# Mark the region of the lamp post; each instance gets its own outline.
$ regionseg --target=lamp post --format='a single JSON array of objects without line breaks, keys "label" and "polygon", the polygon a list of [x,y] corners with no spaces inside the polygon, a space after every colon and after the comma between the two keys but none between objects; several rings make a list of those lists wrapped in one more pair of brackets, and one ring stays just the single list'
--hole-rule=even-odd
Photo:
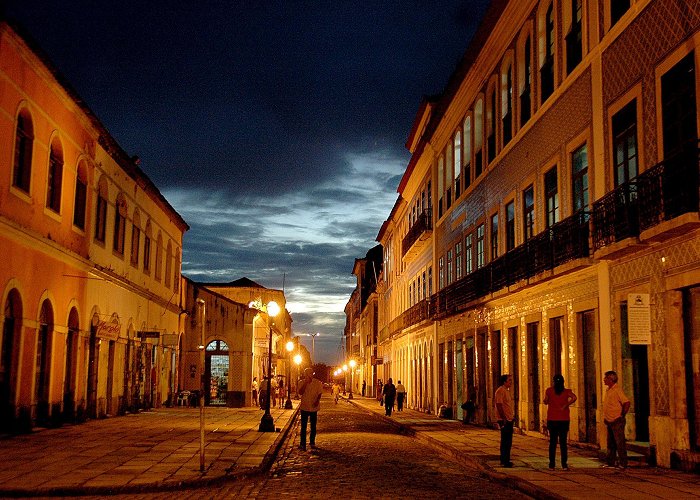
[{"label": "lamp post", "polygon": [[274,432],[275,430],[274,420],[270,413],[271,389],[272,350],[273,338],[273,323],[272,318],[276,317],[279,313],[280,309],[276,302],[270,301],[266,307],[269,325],[269,341],[268,362],[267,377],[268,375],[267,386],[267,394],[265,404],[265,413],[262,417],[259,426],[259,432]]},{"label": "lamp post", "polygon": [[343,394],[345,397],[346,393],[346,375],[348,367],[345,363],[342,367],[344,383],[343,384]]},{"label": "lamp post", "polygon": [[317,333],[307,334],[312,337],[312,366],[315,362],[315,337],[321,334],[318,331]]},{"label": "lamp post", "polygon": [[287,370],[287,399],[285,403],[285,409],[292,409],[293,407],[291,400],[291,353],[294,348],[294,342],[290,340],[286,345],[286,350],[288,351]]},{"label": "lamp post", "polygon": [[[299,372],[300,368],[299,368],[302,361],[302,357],[299,353],[294,356],[294,363],[296,364],[297,370],[297,379],[299,379],[300,372],[299,374]],[[295,390],[296,394],[295,395],[295,399],[299,400],[298,389],[298,384],[295,384]]]},{"label": "lamp post", "polygon": [[351,371],[351,385],[349,394],[348,399],[352,400],[353,399],[353,395],[354,375],[354,369],[356,365],[356,361],[352,358],[349,362],[350,367]]},{"label": "lamp post", "polygon": [[205,376],[204,372],[205,368],[205,339],[204,326],[206,315],[206,310],[205,301],[199,297],[196,301],[199,308],[200,316],[200,325],[201,329],[200,334],[200,343],[198,347],[200,351],[200,396],[199,400],[200,406],[200,472],[204,472],[205,468],[205,434],[204,430],[205,426],[205,408],[204,404],[205,380]]}]

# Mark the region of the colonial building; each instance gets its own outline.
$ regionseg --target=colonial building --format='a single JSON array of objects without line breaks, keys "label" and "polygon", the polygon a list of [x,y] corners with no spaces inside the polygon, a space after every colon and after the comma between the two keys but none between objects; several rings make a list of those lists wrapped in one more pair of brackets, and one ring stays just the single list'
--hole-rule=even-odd
[{"label": "colonial building", "polygon": [[[292,318],[286,307],[286,299],[283,290],[269,289],[247,278],[243,278],[227,283],[193,283],[193,293],[185,298],[186,309],[191,313],[192,319],[183,344],[183,370],[191,370],[194,363],[199,374],[199,345],[205,345],[207,365],[204,378],[219,377],[211,360],[226,358],[225,365],[229,372],[224,387],[228,394],[225,399],[227,406],[251,405],[251,388],[253,376],[260,382],[268,373],[270,336],[272,335],[272,375],[286,379],[288,371],[292,373],[290,364],[292,353],[287,352],[286,343],[292,339]],[[206,315],[204,326],[204,343],[201,342],[200,317],[196,299],[204,300]],[[273,317],[268,313],[267,306],[273,300],[280,308],[279,314]],[[214,388],[208,383],[207,400],[214,392]],[[192,390],[191,380],[182,388]],[[190,376],[183,372],[183,382]],[[196,375],[195,379],[197,388],[200,379]]]},{"label": "colonial building", "polygon": [[379,374],[383,367],[382,360],[377,357],[378,328],[378,321],[379,309],[377,287],[378,279],[382,269],[382,245],[378,245],[368,251],[364,259],[355,259],[353,273],[357,279],[357,284],[345,309],[346,316],[345,337],[347,358],[355,361],[354,373],[347,374],[346,387],[353,383],[352,391],[361,395],[363,382],[365,386],[365,396],[376,396],[377,381],[383,377]]},{"label": "colonial building", "polygon": [[165,404],[175,392],[175,353],[180,324],[179,296],[182,238],[188,226],[139,167],[138,160],[127,155],[46,58],[15,27],[0,22],[0,182],[0,282],[2,325],[0,341],[0,424],[5,431],[106,416]]},{"label": "colonial building", "polygon": [[475,402],[477,423],[488,424],[495,420],[492,398],[500,373],[512,373],[518,429],[538,436],[544,429],[546,409],[541,400],[554,375],[560,373],[580,398],[572,408],[571,439],[605,447],[605,427],[602,420],[603,372],[616,369],[633,406],[627,417],[627,438],[661,466],[691,467],[700,448],[700,313],[700,229],[698,197],[698,114],[700,46],[700,3],[668,0],[495,0],[442,94],[422,103],[406,145],[413,154],[398,188],[400,198],[377,236],[384,249],[379,348],[391,376],[404,380],[412,407],[435,412],[440,407],[460,419],[462,402]]}]

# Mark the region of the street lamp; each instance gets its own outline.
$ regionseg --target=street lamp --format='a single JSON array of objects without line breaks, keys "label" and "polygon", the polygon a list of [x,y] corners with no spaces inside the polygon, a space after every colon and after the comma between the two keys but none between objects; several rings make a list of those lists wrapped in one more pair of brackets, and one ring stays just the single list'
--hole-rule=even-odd
[{"label": "street lamp", "polygon": [[345,364],[342,366],[343,376],[343,394],[345,397],[346,393],[346,373],[348,368],[347,364]]},{"label": "street lamp", "polygon": [[287,370],[287,399],[285,403],[285,409],[292,409],[293,407],[291,400],[291,362],[290,364],[291,353],[294,348],[294,342],[290,340],[286,345],[286,350],[288,351]]},{"label": "street lamp", "polygon": [[351,370],[351,383],[350,392],[348,398],[352,400],[353,399],[353,395],[354,375],[354,369],[356,365],[356,361],[352,358],[349,362],[349,363]]},{"label": "street lamp", "polygon": [[[294,357],[294,363],[296,364],[297,370],[297,379],[299,379],[300,373],[299,374],[300,369],[300,365],[302,361],[302,357],[301,355],[297,353]],[[298,384],[295,384],[295,390],[296,394],[295,395],[295,399],[299,400],[298,389]]]},{"label": "street lamp", "polygon": [[198,347],[200,351],[200,396],[199,400],[200,406],[200,472],[204,472],[205,468],[205,434],[204,430],[205,426],[205,411],[204,406],[205,380],[205,376],[204,372],[205,368],[205,338],[204,325],[206,317],[206,310],[205,301],[198,297],[196,301],[200,314],[200,343]]},{"label": "street lamp", "polygon": [[318,331],[317,333],[307,334],[312,337],[312,366],[315,362],[315,337],[321,334]]},{"label": "street lamp", "polygon": [[270,403],[272,395],[271,393],[272,363],[273,326],[273,322],[272,318],[276,317],[280,313],[280,308],[275,301],[270,301],[266,307],[268,317],[269,335],[268,366],[267,373],[268,377],[267,384],[267,392],[265,404],[265,414],[262,416],[259,427],[259,432],[274,432],[275,430],[274,420],[270,413]]}]

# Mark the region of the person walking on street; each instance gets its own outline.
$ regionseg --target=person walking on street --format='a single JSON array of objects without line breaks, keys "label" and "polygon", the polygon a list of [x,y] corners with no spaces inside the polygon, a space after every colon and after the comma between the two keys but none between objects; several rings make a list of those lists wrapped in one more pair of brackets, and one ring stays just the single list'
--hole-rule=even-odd
[{"label": "person walking on street", "polygon": [[499,380],[500,385],[496,391],[494,396],[496,412],[501,435],[500,450],[500,462],[503,467],[510,468],[514,466],[510,459],[513,435],[514,417],[514,408],[512,396],[510,390],[513,380],[511,375],[503,374]]},{"label": "person walking on street", "polygon": [[253,406],[257,406],[258,404],[258,395],[259,385],[257,379],[257,377],[254,377],[252,383],[252,402]]},{"label": "person walking on street", "polygon": [[362,387],[361,391],[362,397],[365,397],[366,389],[366,382],[367,381],[363,380]]},{"label": "person walking on street", "polygon": [[618,374],[614,371],[610,370],[605,372],[604,383],[608,388],[605,394],[603,406],[603,414],[604,420],[607,430],[607,454],[605,467],[615,467],[615,455],[618,454],[618,467],[623,470],[627,468],[627,459],[625,435],[626,415],[630,408],[631,403],[618,384]]},{"label": "person walking on street", "polygon": [[397,411],[403,411],[403,405],[405,398],[406,394],[406,390],[404,385],[402,384],[400,380],[398,380],[398,383],[396,387],[397,407]]},{"label": "person walking on street", "polygon": [[334,398],[335,404],[339,403],[338,402],[340,392],[340,388],[338,383],[334,381],[332,388],[332,394]]},{"label": "person walking on street", "polygon": [[314,371],[310,368],[304,368],[304,377],[299,382],[298,391],[301,396],[300,406],[301,414],[301,427],[300,442],[299,449],[306,451],[306,445],[307,427],[310,421],[309,445],[312,449],[316,448],[315,442],[316,436],[317,418],[317,414],[320,408],[320,402],[323,390],[322,382],[314,377]]},{"label": "person walking on street", "polygon": [[392,378],[389,378],[387,382],[383,387],[382,392],[384,403],[385,408],[386,416],[391,416],[397,392],[396,387],[393,383]]},{"label": "person walking on street", "polygon": [[276,377],[271,377],[270,382],[270,395],[272,399],[271,400],[271,408],[274,408],[276,406],[277,402],[278,385]]},{"label": "person walking on street", "polygon": [[565,388],[564,377],[558,374],[553,377],[553,386],[546,389],[544,403],[547,407],[547,427],[550,439],[549,448],[549,469],[554,471],[557,442],[559,442],[561,451],[561,464],[563,470],[569,470],[567,462],[568,457],[567,444],[567,439],[570,423],[570,412],[569,407],[578,399],[571,389]]}]

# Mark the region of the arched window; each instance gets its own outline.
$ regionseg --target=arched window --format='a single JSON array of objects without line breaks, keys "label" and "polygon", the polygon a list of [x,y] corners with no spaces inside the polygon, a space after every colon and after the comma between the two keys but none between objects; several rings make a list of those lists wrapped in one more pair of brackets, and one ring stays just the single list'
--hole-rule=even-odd
[{"label": "arched window", "polygon": [[74,306],[70,312],[68,320],[68,331],[66,337],[66,350],[64,376],[64,393],[63,397],[64,407],[64,414],[68,419],[72,419],[75,415],[75,393],[77,378],[77,370],[78,362],[77,358],[79,333],[79,318],[77,310]]},{"label": "arched window", "polygon": [[470,185],[471,181],[472,146],[472,134],[471,117],[469,114],[464,118],[463,127],[463,169],[464,187],[465,191]]},{"label": "arched window", "polygon": [[554,91],[555,79],[555,60],[556,40],[554,10],[554,3],[550,1],[549,5],[545,4],[546,10],[540,11],[538,18],[538,29],[540,72],[540,104],[544,103]]},{"label": "arched window", "polygon": [[126,222],[128,213],[128,209],[126,201],[123,195],[121,193],[116,197],[115,210],[115,222],[114,226],[113,249],[120,255],[124,255]]},{"label": "arched window", "polygon": [[51,144],[49,160],[47,186],[46,206],[55,212],[60,214],[62,181],[63,171],[63,153],[61,145],[58,139],[55,137]]},{"label": "arched window", "polygon": [[33,123],[28,110],[22,109],[18,115],[17,120],[15,140],[15,149],[13,170],[12,185],[28,194],[30,189],[33,146],[34,135],[33,130]]},{"label": "arched window", "polygon": [[519,105],[520,121],[520,127],[524,126],[530,118],[532,113],[532,101],[531,97],[532,87],[532,38],[528,32],[524,41],[519,49],[519,57],[518,59],[520,68],[519,75],[520,107]]},{"label": "arched window", "polygon": [[49,300],[45,299],[41,306],[37,336],[35,374],[35,399],[37,411],[36,415],[37,421],[44,422],[48,419],[49,413],[49,408],[51,365],[51,344],[53,335],[54,323],[54,316],[53,309]]},{"label": "arched window", "polygon": [[167,288],[170,288],[171,284],[172,260],[172,245],[171,241],[168,241],[166,249],[165,265],[165,269],[164,284]]},{"label": "arched window", "polygon": [[583,8],[583,0],[566,0],[565,4],[567,8],[564,11],[565,17],[568,21],[569,30],[565,38],[566,54],[566,64],[567,74],[571,73],[578,64],[582,61],[583,49],[583,32],[582,28]]},{"label": "arched window", "polygon": [[107,207],[108,203],[108,186],[106,178],[102,177],[99,182],[97,188],[96,210],[95,221],[95,240],[104,244],[106,236]]},{"label": "arched window", "polygon": [[487,123],[486,127],[487,143],[487,154],[486,165],[492,162],[496,156],[497,152],[497,143],[496,139],[497,135],[497,90],[496,82],[492,81],[487,92],[487,106],[486,115]]},{"label": "arched window", "polygon": [[144,233],[144,242],[143,265],[143,270],[145,274],[150,274],[151,266],[151,250],[152,234],[151,223],[150,219],[146,222],[146,227]]},{"label": "arched window", "polygon": [[162,234],[159,232],[156,243],[155,268],[154,276],[156,280],[160,281],[162,276],[162,270],[163,248],[163,241]]},{"label": "arched window", "polygon": [[74,200],[74,204],[73,225],[81,230],[85,230],[86,214],[87,192],[87,168],[85,162],[81,161],[78,165],[76,171],[76,176]]},{"label": "arched window", "polygon": [[138,268],[140,247],[140,232],[141,234],[140,225],[140,213],[138,209],[134,210],[132,229],[131,241],[130,262],[132,266]]},{"label": "arched window", "polygon": [[461,194],[462,156],[462,132],[458,128],[453,137],[454,165],[454,195],[456,201]]},{"label": "arched window", "polygon": [[474,179],[476,180],[481,174],[483,170],[483,137],[484,125],[483,121],[484,117],[483,108],[483,99],[480,97],[476,102],[474,109],[474,149],[475,153],[474,166]]},{"label": "arched window", "polygon": [[18,367],[19,345],[23,310],[20,295],[16,289],[11,289],[4,304],[4,318],[2,336],[0,347],[0,422],[0,426],[9,426],[14,418],[14,413]]},{"label": "arched window", "polygon": [[512,56],[509,56],[503,64],[501,74],[501,115],[502,127],[503,147],[512,139],[513,133],[513,83]]}]

